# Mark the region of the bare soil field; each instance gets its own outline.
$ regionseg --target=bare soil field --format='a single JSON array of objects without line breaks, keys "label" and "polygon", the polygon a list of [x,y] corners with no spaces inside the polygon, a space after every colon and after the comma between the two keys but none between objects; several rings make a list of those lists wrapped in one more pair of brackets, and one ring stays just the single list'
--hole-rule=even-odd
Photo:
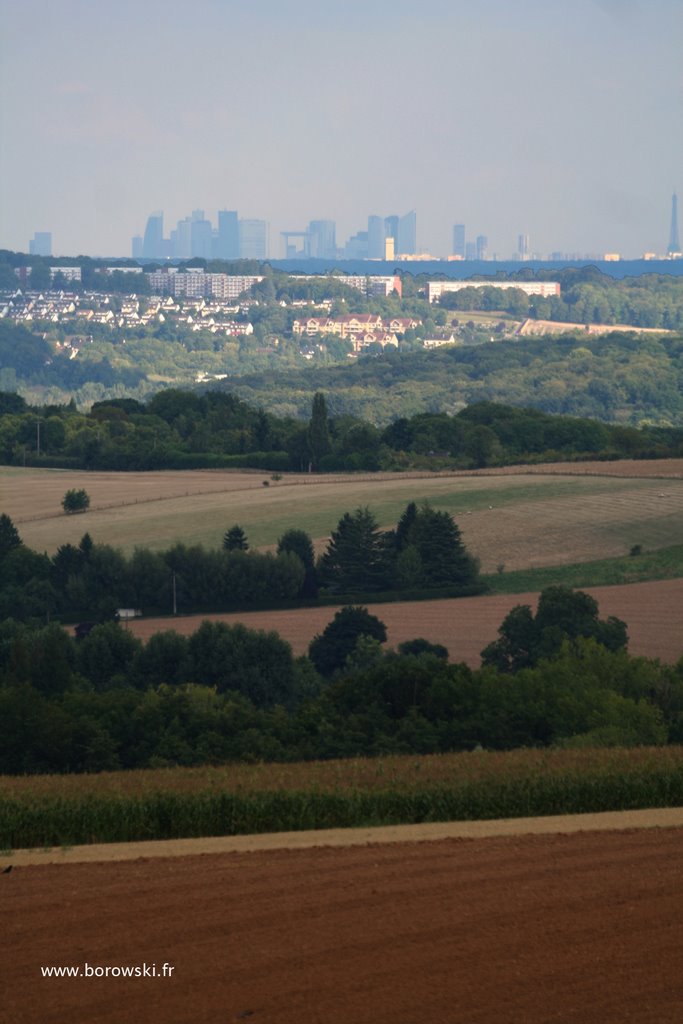
[{"label": "bare soil field", "polygon": [[[408,500],[427,501],[454,514],[468,547],[480,558],[483,572],[491,572],[503,563],[507,570],[564,564],[627,554],[634,544],[650,551],[683,542],[683,459],[644,462],[578,463],[442,474],[427,473],[321,477],[288,474],[280,481],[270,481],[267,473],[207,471],[143,473],[100,473],[0,468],[1,507],[15,522],[25,543],[37,550],[53,552],[63,543],[77,543],[86,529],[96,542],[108,543],[129,552],[137,545],[163,549],[178,541],[219,546],[226,529],[237,521],[245,526],[252,547],[271,548],[286,528],[305,528],[321,548],[344,511],[369,504],[383,527],[393,526]],[[67,488],[85,488],[91,498],[91,509],[85,514],[64,516],[60,502]]]},{"label": "bare soil field", "polygon": [[[509,611],[518,604],[530,604],[535,610],[538,593],[512,594],[417,602],[403,602],[369,605],[370,610],[387,625],[388,646],[395,647],[404,640],[420,637],[447,646],[451,661],[463,661],[476,668],[480,663],[480,652],[490,642],[496,639],[499,626]],[[601,618],[616,616],[627,623],[629,635],[629,652],[633,655],[656,657],[673,664],[683,655],[683,578],[618,586],[586,588],[598,601]],[[154,633],[166,629],[173,629],[185,635],[193,633],[204,618],[230,623],[241,622],[251,629],[275,630],[291,644],[295,655],[306,653],[309,643],[332,619],[337,608],[329,606],[286,611],[263,611],[247,613],[136,620],[128,626],[136,636],[146,640]]]},{"label": "bare soil field", "polygon": [[[524,1024],[625,1024],[677,1024],[683,1018],[683,982],[680,968],[683,910],[680,867],[683,845],[683,829],[531,836],[221,854],[136,861],[25,867],[0,876],[5,954],[0,961],[1,1020],[7,1024],[221,1024],[241,1020],[278,1024]],[[100,967],[156,965],[156,977],[45,978],[41,966]],[[161,975],[164,962],[174,968],[170,977]]]}]

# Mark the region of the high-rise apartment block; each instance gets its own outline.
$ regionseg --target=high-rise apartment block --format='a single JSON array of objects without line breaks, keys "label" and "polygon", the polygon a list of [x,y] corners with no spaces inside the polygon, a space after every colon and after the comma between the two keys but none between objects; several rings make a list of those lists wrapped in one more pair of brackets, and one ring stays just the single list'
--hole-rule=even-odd
[{"label": "high-rise apartment block", "polygon": [[263,280],[263,275],[229,275],[218,273],[206,273],[200,269],[192,269],[180,272],[173,266],[149,274],[150,284],[153,294],[196,298],[209,297],[227,300],[232,300],[246,292],[255,284]]},{"label": "high-rise apartment block", "polygon": [[561,286],[558,282],[546,281],[516,281],[512,282],[506,281],[494,281],[490,280],[482,281],[460,280],[456,281],[450,280],[448,281],[430,281],[427,285],[427,298],[430,303],[437,301],[443,294],[455,292],[468,288],[476,288],[493,287],[505,290],[515,289],[523,291],[526,295],[536,295],[544,297],[561,296]]}]

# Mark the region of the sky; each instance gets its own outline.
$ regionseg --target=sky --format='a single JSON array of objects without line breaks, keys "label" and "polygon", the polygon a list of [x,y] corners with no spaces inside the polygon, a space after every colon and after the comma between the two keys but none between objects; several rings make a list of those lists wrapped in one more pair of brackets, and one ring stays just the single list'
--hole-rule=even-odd
[{"label": "sky", "polygon": [[132,234],[142,234],[150,212],[163,209],[166,236],[178,219],[201,207],[215,226],[219,208],[270,222],[270,256],[282,256],[281,230],[303,230],[311,219],[335,219],[338,245],[367,225],[367,216],[417,211],[418,249],[440,256],[450,253],[453,223],[465,223],[468,240],[486,234],[490,253],[508,259],[523,232],[536,252],[619,252],[626,257],[667,250],[673,190],[683,199],[683,0],[428,0],[257,0],[115,0],[0,0],[0,248],[26,251],[34,231],[52,231],[54,254],[130,256]]}]

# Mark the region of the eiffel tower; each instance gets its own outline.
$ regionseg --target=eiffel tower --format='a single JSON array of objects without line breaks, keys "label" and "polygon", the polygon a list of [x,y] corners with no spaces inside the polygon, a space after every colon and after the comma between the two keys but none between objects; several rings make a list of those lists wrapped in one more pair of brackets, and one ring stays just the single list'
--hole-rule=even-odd
[{"label": "eiffel tower", "polygon": [[678,224],[677,197],[675,191],[672,196],[672,204],[671,219],[669,243],[667,252],[669,256],[681,252],[681,248],[679,238]]}]

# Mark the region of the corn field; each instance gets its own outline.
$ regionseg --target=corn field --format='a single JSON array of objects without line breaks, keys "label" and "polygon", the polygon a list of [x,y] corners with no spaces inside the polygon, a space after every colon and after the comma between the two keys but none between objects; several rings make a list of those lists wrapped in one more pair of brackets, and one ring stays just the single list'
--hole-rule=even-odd
[{"label": "corn field", "polygon": [[110,773],[87,776],[0,777],[0,851],[20,848],[364,826],[536,816],[683,805],[683,747],[573,751],[523,750],[501,753],[479,751],[447,755],[408,756],[281,765],[265,764]]}]

